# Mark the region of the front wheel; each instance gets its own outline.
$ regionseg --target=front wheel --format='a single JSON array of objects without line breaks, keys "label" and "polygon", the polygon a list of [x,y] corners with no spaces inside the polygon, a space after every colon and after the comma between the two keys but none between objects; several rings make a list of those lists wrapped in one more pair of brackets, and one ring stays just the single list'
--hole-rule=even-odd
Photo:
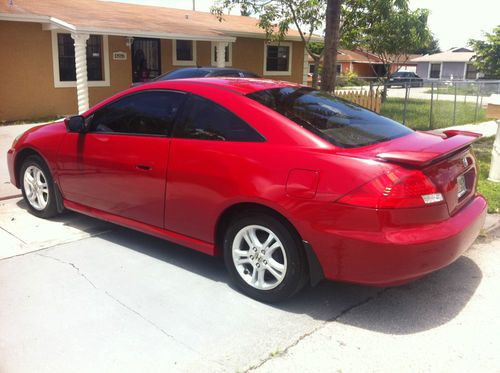
[{"label": "front wheel", "polygon": [[52,177],[48,168],[43,160],[38,156],[34,155],[27,158],[23,163],[20,172],[20,178],[22,193],[25,200],[31,213],[38,217],[49,218],[58,214]]},{"label": "front wheel", "polygon": [[257,300],[267,302],[275,302],[283,300],[291,296],[300,290],[306,282],[306,260],[301,242],[294,231],[281,221],[269,215],[258,213],[253,213],[246,216],[235,219],[226,231],[224,242],[224,253],[225,263],[232,280],[243,293]]}]

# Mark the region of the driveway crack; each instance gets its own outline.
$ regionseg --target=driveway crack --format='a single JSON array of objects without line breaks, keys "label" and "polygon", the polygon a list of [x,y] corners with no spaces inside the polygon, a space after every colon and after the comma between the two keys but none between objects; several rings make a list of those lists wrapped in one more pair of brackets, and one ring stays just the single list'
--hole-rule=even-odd
[{"label": "driveway crack", "polygon": [[[191,351],[203,357],[205,356],[200,352],[194,349],[188,345],[180,341],[166,331],[158,325],[146,317],[136,310],[121,301],[106,290],[98,288],[80,269],[80,268],[73,263],[62,260],[56,257],[40,253],[37,253],[37,255],[53,260],[64,265],[68,265],[78,272],[79,275],[95,289],[104,293],[104,294],[129,312],[134,314],[149,324],[162,334],[180,344]],[[207,359],[219,365],[222,364],[218,361]]]},{"label": "driveway crack", "polygon": [[92,281],[82,272],[81,271],[74,263],[64,261],[58,258],[54,257],[38,252],[37,255],[40,256],[50,259],[51,259],[62,264],[68,265],[70,266],[77,271],[79,275],[85,279],[93,288],[98,289]]},{"label": "driveway crack", "polygon": [[385,288],[380,290],[374,294],[344,309],[332,317],[324,321],[319,325],[311,330],[301,335],[295,340],[288,345],[282,350],[277,351],[270,354],[265,358],[256,364],[251,366],[244,371],[244,373],[250,372],[259,368],[274,358],[281,357],[287,354],[290,349],[298,345],[302,341],[308,337],[314,334],[328,325],[328,323],[337,321],[342,317],[353,310],[363,306],[368,303],[377,299],[382,296],[382,295],[391,288]]}]

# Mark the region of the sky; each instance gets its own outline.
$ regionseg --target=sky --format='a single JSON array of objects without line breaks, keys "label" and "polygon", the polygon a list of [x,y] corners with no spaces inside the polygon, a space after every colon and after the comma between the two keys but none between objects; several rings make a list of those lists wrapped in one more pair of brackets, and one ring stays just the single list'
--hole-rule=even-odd
[{"label": "sky", "polygon": [[[500,25],[500,0],[476,0],[472,1],[450,0],[410,0],[410,6],[412,9],[421,8],[426,8],[430,10],[429,25],[431,30],[439,41],[439,45],[443,51],[453,47],[464,47],[469,39],[483,39],[482,31],[486,31],[490,32],[495,26]],[[122,2],[171,7],[186,9],[192,9],[193,0],[118,0]],[[208,11],[214,0],[195,0],[196,4],[196,10],[203,11]]]}]

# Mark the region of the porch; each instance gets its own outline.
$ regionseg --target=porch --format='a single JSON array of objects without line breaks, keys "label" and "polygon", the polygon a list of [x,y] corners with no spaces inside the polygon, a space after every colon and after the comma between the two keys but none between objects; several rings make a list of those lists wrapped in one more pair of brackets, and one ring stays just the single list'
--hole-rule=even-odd
[{"label": "porch", "polygon": [[[161,38],[161,35],[141,35],[131,34],[126,36],[109,34],[97,34],[69,32],[63,29],[51,29],[55,87],[76,87],[78,107],[78,112],[82,113],[89,109],[89,87],[102,87],[110,85],[110,61],[122,61],[121,65],[129,63],[128,75],[124,67],[122,73],[130,76],[122,76],[123,81],[129,79],[131,83],[146,82],[166,72],[176,68],[191,66],[208,66],[223,67],[232,65],[232,44],[237,38],[231,37],[208,38],[204,37],[186,37],[171,39]],[[109,49],[109,38],[115,38],[117,43],[126,46],[119,50]]]}]

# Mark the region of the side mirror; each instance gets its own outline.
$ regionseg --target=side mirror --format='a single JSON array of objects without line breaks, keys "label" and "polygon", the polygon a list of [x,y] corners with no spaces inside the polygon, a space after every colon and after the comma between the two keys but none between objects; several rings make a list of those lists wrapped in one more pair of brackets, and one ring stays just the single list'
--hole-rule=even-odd
[{"label": "side mirror", "polygon": [[85,119],[84,117],[80,115],[76,115],[65,119],[65,123],[68,130],[68,131],[72,132],[83,133],[85,130]]}]

